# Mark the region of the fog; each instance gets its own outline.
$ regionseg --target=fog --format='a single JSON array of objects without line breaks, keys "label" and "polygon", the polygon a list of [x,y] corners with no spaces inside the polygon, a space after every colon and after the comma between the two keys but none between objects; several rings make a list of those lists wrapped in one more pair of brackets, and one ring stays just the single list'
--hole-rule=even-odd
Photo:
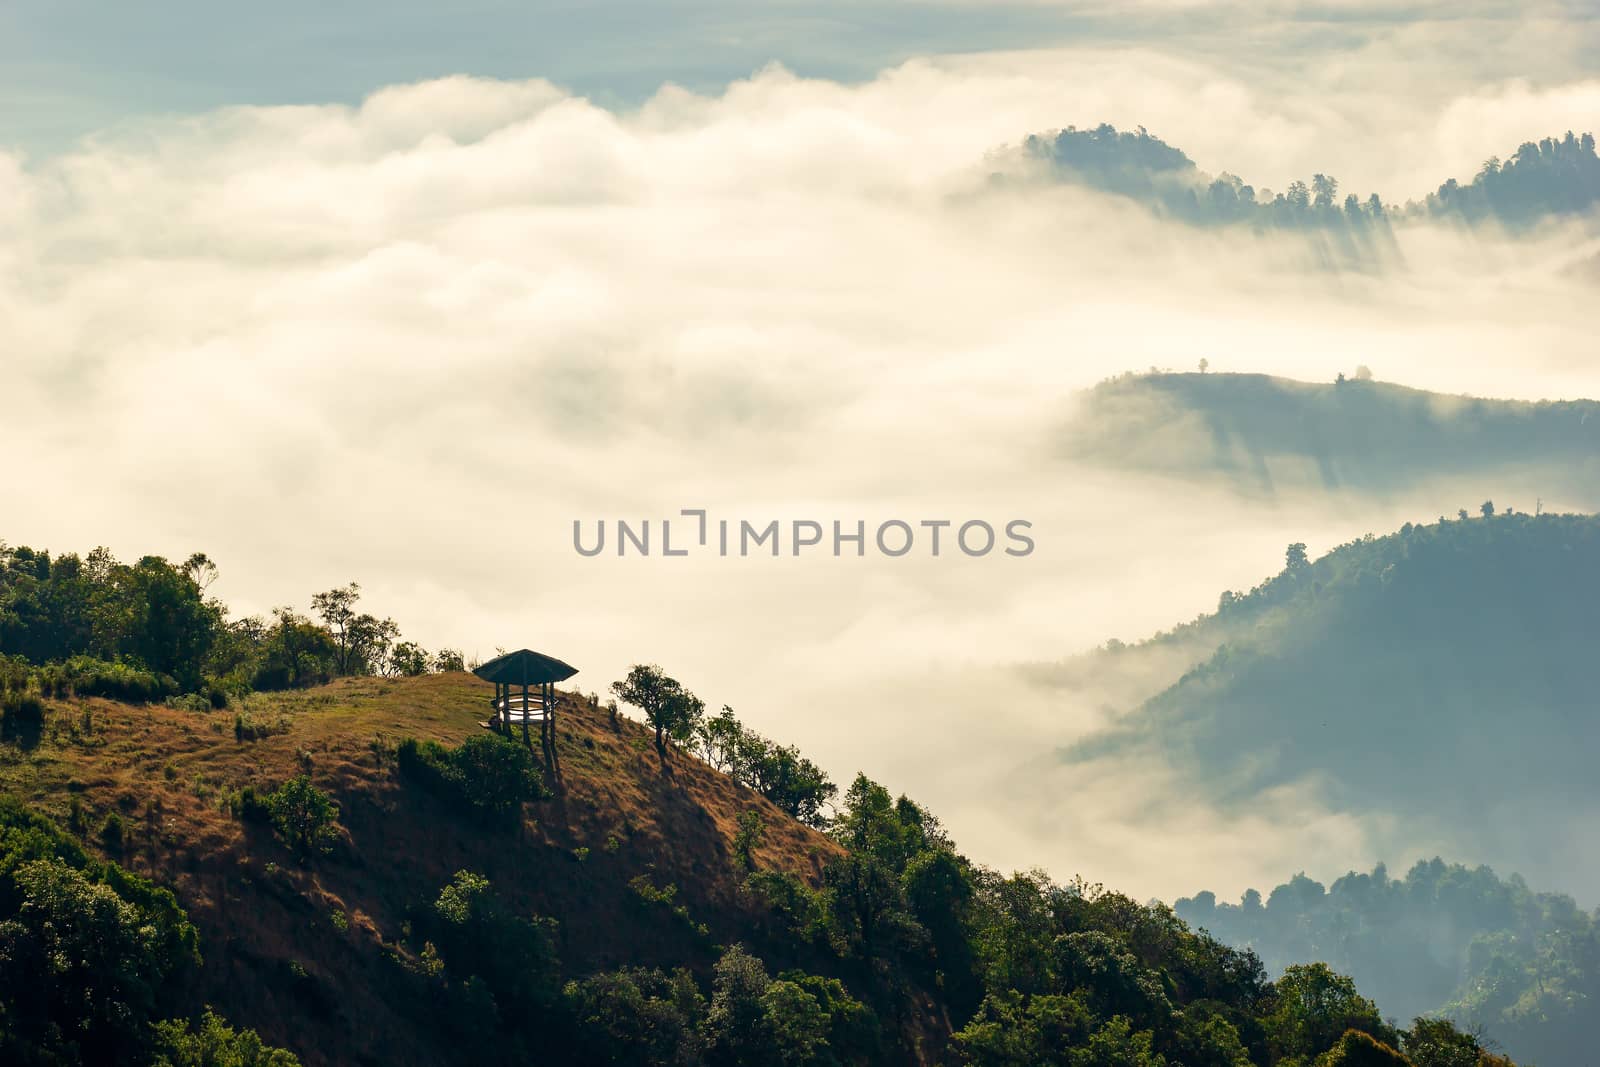
[{"label": "fog", "polygon": [[[1297,80],[1191,49],[1140,44],[911,60],[858,84],[802,78],[774,66],[706,95],[667,85],[637,108],[611,111],[545,83],[455,78],[379,90],[358,105],[239,108],[120,124],[51,157],[0,156],[0,496],[5,540],[66,551],[106,544],[125,557],[206,550],[223,568],[216,592],[246,615],[352,580],[413,639],[482,656],[527,644],[580,666],[574,685],[600,692],[633,662],[652,661],[771,736],[797,743],[841,780],[860,769],[932,807],[977,860],[1088,876],[1144,897],[1272,883],[1301,866],[1322,877],[1439,844],[1319,808],[1310,782],[1242,821],[1185,798],[1158,766],[1039,771],[1037,758],[1104,721],[1104,701],[1035,685],[1018,666],[1170,627],[1279,568],[1286,542],[1331,545],[1494,498],[1531,510],[1535,485],[1423,486],[1413,496],[1253,496],[1065,463],[1052,444],[1080,389],[1124,370],[1197,365],[1326,380],[1366,363],[1382,378],[1429,389],[1534,399],[1596,394],[1589,288],[1569,267],[1600,252],[1586,222],[1517,237],[1419,224],[1399,227],[1397,257],[1379,272],[1330,272],[1301,235],[1188,229],[1086,189],[991,180],[1005,145],[1066,123],[1147,125],[1213,171],[1232,170],[1276,189],[1316,168],[1399,201],[1600,111],[1600,81],[1531,85],[1458,50],[1437,61],[1439,91],[1412,98],[1400,57],[1419,45],[1403,30],[1311,56]],[[1031,555],[833,556],[828,546],[790,556],[578,556],[572,522],[678,520],[686,507],[735,522],[1031,521]]]}]

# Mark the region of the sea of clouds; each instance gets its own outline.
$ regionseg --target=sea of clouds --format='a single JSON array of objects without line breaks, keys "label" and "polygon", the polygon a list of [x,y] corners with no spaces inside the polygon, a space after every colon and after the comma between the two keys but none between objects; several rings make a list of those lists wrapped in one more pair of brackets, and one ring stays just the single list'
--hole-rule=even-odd
[{"label": "sea of clouds", "polygon": [[[1056,659],[1115,637],[1132,640],[1213,607],[1220,589],[1248,587],[1281,565],[1284,544],[1305,540],[1313,550],[1476,503],[1443,485],[1404,498],[1252,498],[1065,464],[1051,444],[1081,388],[1130,368],[1210,366],[1326,380],[1366,363],[1382,378],[1450,392],[1533,398],[1600,394],[1591,327],[1596,232],[1582,221],[1517,236],[1420,223],[1398,227],[1398,255],[1378,271],[1330,271],[1304,236],[1188,229],[1113,198],[1070,187],[992,181],[1005,145],[1065,124],[1147,126],[1213,172],[1231,170],[1263,188],[1330,171],[1350,190],[1403,202],[1525,140],[1597,125],[1600,91],[1554,9],[1488,39],[1472,20],[1368,25],[1327,40],[1258,29],[1251,61],[1221,35],[911,60],[851,85],[766,68],[708,95],[666,85],[639,108],[607,109],[546,82],[450,78],[377,90],[357,106],[250,107],[124,122],[47,156],[0,154],[0,531],[10,543],[181,556],[202,548],[222,565],[221,595],[248,614],[354,579],[413,638],[480,656],[526,644],[577,663],[579,687],[600,691],[635,661],[659,662],[705,698],[812,755],[844,780],[858,768],[931,806],[975,859],[1091,876],[1143,896],[1260,885],[1304,866],[1321,877],[1441,844],[1408,838],[1403,824],[1323,810],[1311,782],[1241,817],[1207,810],[1152,766],[1108,766],[1061,776],[1016,770],[1103,721],[1104,707],[1032,685],[1016,664]],[[673,516],[683,507],[754,519],[1029,519],[1038,548],[1028,557],[579,558],[571,546],[572,521]],[[1531,510],[1531,487],[1478,491]]]}]

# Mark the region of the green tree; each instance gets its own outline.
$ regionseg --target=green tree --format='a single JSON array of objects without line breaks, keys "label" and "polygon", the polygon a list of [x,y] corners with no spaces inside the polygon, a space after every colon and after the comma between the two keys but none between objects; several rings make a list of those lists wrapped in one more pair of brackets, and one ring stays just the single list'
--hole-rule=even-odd
[{"label": "green tree", "polygon": [[772,982],[761,961],[736,944],[726,950],[714,968],[713,993],[705,1021],[705,1034],[708,1064],[731,1067],[758,1067],[772,1062],[773,1047],[763,998]]},{"label": "green tree", "polygon": [[152,1067],[299,1067],[301,1061],[287,1050],[265,1046],[254,1030],[233,1030],[219,1015],[206,1011],[198,1028],[191,1028],[184,1020],[168,1020],[156,1024],[156,1036]]},{"label": "green tree", "polygon": [[576,1027],[576,1056],[578,1063],[624,1067],[646,1064],[691,1064],[701,1061],[700,1025],[706,1006],[690,972],[682,970],[669,974],[658,969],[624,968],[611,972],[604,972],[567,984],[562,996]]},{"label": "green tree", "polygon": [[828,1050],[831,1018],[816,996],[796,982],[780,978],[771,982],[762,993],[760,999],[764,1027],[774,1060],[785,1067],[812,1067],[826,1062],[823,1057]]},{"label": "green tree", "polygon": [[754,851],[760,847],[764,839],[765,821],[757,810],[747,810],[739,814],[737,821],[737,830],[733,843],[735,855],[741,867],[747,871],[755,871]]},{"label": "green tree", "polygon": [[611,683],[611,690],[618,699],[640,709],[655,732],[655,744],[663,752],[667,735],[680,744],[688,744],[693,738],[704,712],[704,703],[663,671],[658,665],[635,665],[623,680]]},{"label": "green tree", "polygon": [[316,852],[328,853],[338,836],[337,819],[340,809],[328,794],[312,785],[308,775],[302,774],[287,781],[267,797],[266,805],[272,825],[303,859]]},{"label": "green tree", "polygon": [[158,950],[155,928],[110,886],[97,883],[62,860],[51,858],[25,862],[8,877],[16,897],[9,917],[0,923],[0,1060],[19,1063],[56,1063],[52,1052],[64,1055],[62,1062],[127,1063],[144,1038],[142,1027],[155,1011],[160,968],[154,965]]},{"label": "green tree", "polygon": [[1486,1050],[1472,1034],[1460,1031],[1449,1019],[1416,1018],[1410,1031],[1403,1035],[1402,1045],[1406,1058],[1417,1067],[1478,1067],[1481,1055]]},{"label": "green tree", "polygon": [[422,647],[411,641],[399,641],[390,652],[386,674],[391,676],[414,677],[428,673],[432,662],[431,658]]},{"label": "green tree", "polygon": [[1312,1059],[1329,1050],[1349,1030],[1358,1030],[1388,1044],[1397,1043],[1397,1035],[1382,1020],[1375,1005],[1358,993],[1352,980],[1335,972],[1324,963],[1290,966],[1273,986],[1273,1005],[1264,1022],[1269,1042],[1280,1058]]}]

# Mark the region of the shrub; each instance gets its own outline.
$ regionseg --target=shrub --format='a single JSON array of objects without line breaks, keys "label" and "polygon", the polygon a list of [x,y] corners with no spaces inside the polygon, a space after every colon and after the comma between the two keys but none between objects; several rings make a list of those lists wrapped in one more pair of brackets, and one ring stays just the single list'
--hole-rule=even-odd
[{"label": "shrub", "polygon": [[337,836],[338,805],[326,793],[312,785],[308,776],[303,774],[287,781],[265,799],[272,826],[304,858],[315,852],[328,852]]},{"label": "shrub", "polygon": [[300,1061],[288,1051],[264,1045],[254,1030],[233,1030],[221,1017],[207,1011],[198,1028],[192,1029],[185,1020],[169,1020],[157,1023],[155,1041],[160,1067],[299,1067]]},{"label": "shrub", "polygon": [[741,867],[747,872],[755,870],[754,851],[760,847],[763,842],[765,834],[765,823],[760,813],[755,810],[747,810],[738,816],[737,825],[738,829],[733,843],[735,855]]},{"label": "shrub", "polygon": [[30,692],[7,691],[0,699],[0,710],[9,726],[38,726],[42,724],[44,708],[42,700],[36,695]]},{"label": "shrub", "polygon": [[274,735],[288,732],[290,725],[288,717],[280,714],[274,721],[261,720],[248,712],[240,711],[235,713],[234,724],[234,734],[238,741],[255,740]]},{"label": "shrub", "polygon": [[229,809],[234,816],[244,822],[266,823],[270,821],[271,812],[267,803],[257,792],[253,786],[246,786],[229,797]]},{"label": "shrub", "polygon": [[117,852],[123,848],[125,832],[123,819],[117,812],[111,812],[106,817],[100,831],[100,839],[103,845],[110,851]]},{"label": "shrub", "polygon": [[520,810],[522,802],[541,799],[545,794],[533,756],[525,747],[496,735],[476,735],[452,750],[435,742],[405,738],[396,749],[396,760],[400,773],[464,811],[489,821],[505,821]]},{"label": "shrub", "polygon": [[145,703],[162,700],[179,694],[179,686],[173,678],[120,663],[114,663],[78,655],[67,661],[56,684],[58,690],[64,686],[77,696],[97,696],[129,703]]}]

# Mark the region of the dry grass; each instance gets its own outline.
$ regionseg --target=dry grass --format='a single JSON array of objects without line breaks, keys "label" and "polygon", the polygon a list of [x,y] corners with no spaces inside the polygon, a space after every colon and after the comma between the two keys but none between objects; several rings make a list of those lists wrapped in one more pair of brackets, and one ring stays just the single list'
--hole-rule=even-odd
[{"label": "dry grass", "polygon": [[[422,1064],[433,1059],[427,1027],[379,992],[394,985],[392,950],[403,954],[406,919],[459,869],[478,870],[520,909],[559,918],[564,960],[575,973],[625,962],[709,964],[717,942],[760,940],[741,895],[731,846],[740,812],[758,809],[768,825],[757,863],[814,881],[837,846],[701,762],[676,751],[659,757],[645,728],[566,693],[560,715],[552,800],[528,806],[520,831],[487,831],[396,780],[393,747],[405,735],[455,744],[478,731],[492,687],[466,674],[400,680],[348,679],[315,690],[254,696],[235,709],[206,713],[92,700],[50,703],[40,735],[0,744],[0,786],[67,824],[74,795],[81,807],[85,838],[98,849],[96,830],[112,810],[126,821],[122,864],[175,889],[201,930],[206,963],[193,995],[317,1063],[349,1059]],[[303,867],[264,828],[243,825],[226,810],[226,796],[248,785],[268,789],[304,770],[340,803],[343,836],[331,854]],[[675,884],[692,920],[708,932],[642,905],[626,883],[642,873],[657,885]],[[236,712],[263,729],[265,737],[236,739]]]}]

